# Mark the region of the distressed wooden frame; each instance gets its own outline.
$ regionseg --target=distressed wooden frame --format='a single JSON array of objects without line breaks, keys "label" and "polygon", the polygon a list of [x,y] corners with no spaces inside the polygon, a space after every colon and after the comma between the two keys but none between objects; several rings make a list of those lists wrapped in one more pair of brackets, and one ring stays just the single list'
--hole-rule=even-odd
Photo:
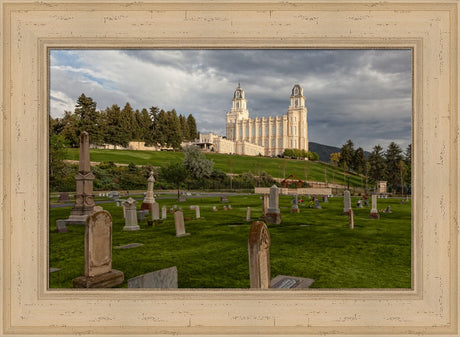
[{"label": "distressed wooden frame", "polygon": [[[367,1],[249,0],[245,2],[193,0],[131,2],[113,1],[50,1],[40,2],[0,0],[2,52],[0,56],[2,79],[0,88],[2,121],[0,125],[1,148],[0,285],[0,335],[5,336],[65,335],[69,336],[92,335],[104,336],[129,335],[323,335],[428,335],[459,336],[459,189],[458,40],[458,1],[413,0],[381,2]],[[88,291],[74,290],[51,290],[47,288],[48,196],[47,154],[48,148],[48,96],[47,57],[49,48],[190,48],[411,48],[413,52],[413,150],[412,289],[341,290],[337,289],[297,291],[267,290],[177,290],[157,291],[108,289]]]}]

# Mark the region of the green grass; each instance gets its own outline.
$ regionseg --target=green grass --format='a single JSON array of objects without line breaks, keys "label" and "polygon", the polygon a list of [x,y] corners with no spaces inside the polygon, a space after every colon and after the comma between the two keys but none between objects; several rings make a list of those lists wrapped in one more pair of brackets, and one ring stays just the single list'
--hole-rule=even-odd
[{"label": "green grass", "polygon": [[[280,202],[283,222],[279,225],[268,225],[271,238],[271,278],[279,274],[314,278],[313,288],[411,288],[411,203],[401,205],[399,199],[378,199],[380,209],[391,206],[392,214],[381,214],[380,220],[368,219],[370,207],[359,209],[354,207],[354,230],[348,229],[348,217],[342,214],[343,198],[330,198],[330,203],[321,203],[322,209],[311,209],[300,205],[300,214],[289,213],[292,197],[282,196]],[[167,219],[153,227],[148,227],[145,222],[140,222],[141,230],[133,232],[122,232],[124,224],[121,207],[111,204],[102,205],[113,217],[112,247],[133,243],[143,243],[141,247],[120,250],[113,248],[113,268],[123,272],[126,280],[120,287],[127,287],[127,279],[156,270],[177,266],[180,288],[249,288],[248,254],[247,243],[250,224],[244,221],[247,206],[251,207],[252,220],[257,220],[261,213],[261,200],[255,195],[228,197],[233,210],[223,211],[219,198],[191,198],[181,204],[173,199],[156,200],[163,206],[172,207],[173,203],[183,208],[185,218],[192,218],[185,221],[186,230],[191,236],[176,238],[173,216],[170,212]],[[50,266],[63,269],[50,274],[50,288],[72,288],[72,279],[84,274],[84,226],[68,225],[69,233],[55,233],[55,220],[69,217],[69,207],[50,209]],[[202,220],[194,220],[195,211],[188,208],[193,204],[200,204]],[[218,212],[211,212],[213,204],[219,208]],[[353,198],[353,206],[357,198]]]},{"label": "green grass", "polygon": [[[250,171],[256,175],[263,171],[265,171],[273,177],[283,177],[292,174],[296,175],[300,179],[305,180],[307,171],[307,179],[325,183],[325,169],[327,174],[328,183],[345,184],[343,172],[341,169],[322,162],[317,162],[277,158],[245,156],[207,153],[206,157],[214,161],[214,167],[228,173],[241,174]],[[111,161],[115,163],[143,165],[150,164],[154,166],[166,166],[172,163],[180,162],[183,158],[183,152],[157,151],[114,150],[90,149],[90,161],[105,162]],[[350,186],[361,186],[365,182],[360,176],[350,174]],[[79,149],[67,149],[65,159],[78,160]]]}]

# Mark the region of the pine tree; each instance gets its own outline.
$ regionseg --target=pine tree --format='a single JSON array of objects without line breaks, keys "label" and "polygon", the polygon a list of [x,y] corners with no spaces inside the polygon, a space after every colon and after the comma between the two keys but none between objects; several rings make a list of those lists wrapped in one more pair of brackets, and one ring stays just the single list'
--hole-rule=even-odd
[{"label": "pine tree", "polygon": [[349,170],[353,168],[354,146],[353,141],[349,140],[342,146],[340,153],[339,166],[343,168],[345,170]]},{"label": "pine tree", "polygon": [[183,115],[179,115],[179,119],[181,131],[183,138],[184,142],[185,141],[189,140],[189,129],[188,125],[187,120]]},{"label": "pine tree", "polygon": [[183,138],[179,119],[175,110],[175,109],[172,110],[167,112],[168,119],[167,138],[167,144],[173,148],[176,149],[180,148],[180,144],[181,144]]},{"label": "pine tree", "polygon": [[187,118],[188,129],[189,131],[188,136],[188,140],[190,140],[192,141],[198,137],[197,127],[195,119],[192,114],[189,114]]},{"label": "pine tree", "polygon": [[373,150],[369,156],[369,160],[368,161],[370,165],[369,170],[369,176],[375,181],[385,180],[386,178],[386,166],[385,159],[382,152],[383,148],[379,145],[375,145],[377,146],[374,146]]},{"label": "pine tree", "polygon": [[400,162],[402,162],[402,151],[399,145],[394,142],[391,142],[388,147],[385,153],[386,165],[386,173],[388,185],[395,189],[400,183],[400,174],[401,166]]},{"label": "pine tree", "polygon": [[353,169],[360,174],[364,174],[365,170],[366,159],[364,154],[364,150],[360,147],[354,152],[353,165]]},{"label": "pine tree", "polygon": [[91,142],[97,144],[101,144],[103,141],[103,133],[101,132],[100,113],[96,109],[96,103],[91,97],[87,97],[82,93],[80,97],[77,99],[77,103],[75,107],[75,113],[77,117],[77,134],[78,138],[82,131],[87,131],[90,136]]}]

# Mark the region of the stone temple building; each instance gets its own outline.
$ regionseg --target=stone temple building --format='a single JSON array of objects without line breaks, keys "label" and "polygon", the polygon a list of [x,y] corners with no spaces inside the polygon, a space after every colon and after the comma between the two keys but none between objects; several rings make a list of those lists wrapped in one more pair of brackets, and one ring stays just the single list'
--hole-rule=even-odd
[{"label": "stone temple building", "polygon": [[203,148],[212,150],[218,153],[232,153],[242,155],[256,155],[275,156],[283,153],[285,149],[299,149],[308,151],[308,134],[307,111],[302,87],[297,84],[293,87],[290,99],[290,104],[288,108],[287,113],[281,116],[269,117],[262,117],[250,118],[244,91],[239,84],[235,91],[232,102],[232,108],[226,115],[227,120],[226,127],[226,137],[221,137],[211,133],[205,134],[200,134],[200,138],[198,144]]}]

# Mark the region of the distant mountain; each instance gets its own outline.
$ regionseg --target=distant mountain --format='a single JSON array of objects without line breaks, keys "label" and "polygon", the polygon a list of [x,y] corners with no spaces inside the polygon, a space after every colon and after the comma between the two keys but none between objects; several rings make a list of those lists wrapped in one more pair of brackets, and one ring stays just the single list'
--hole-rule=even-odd
[{"label": "distant mountain", "polygon": [[[340,148],[338,147],[321,144],[313,142],[309,142],[309,151],[314,152],[316,152],[319,156],[319,160],[325,162],[330,162],[330,154],[340,152]],[[370,153],[368,151],[364,151],[364,154],[366,158],[367,159]]]}]

